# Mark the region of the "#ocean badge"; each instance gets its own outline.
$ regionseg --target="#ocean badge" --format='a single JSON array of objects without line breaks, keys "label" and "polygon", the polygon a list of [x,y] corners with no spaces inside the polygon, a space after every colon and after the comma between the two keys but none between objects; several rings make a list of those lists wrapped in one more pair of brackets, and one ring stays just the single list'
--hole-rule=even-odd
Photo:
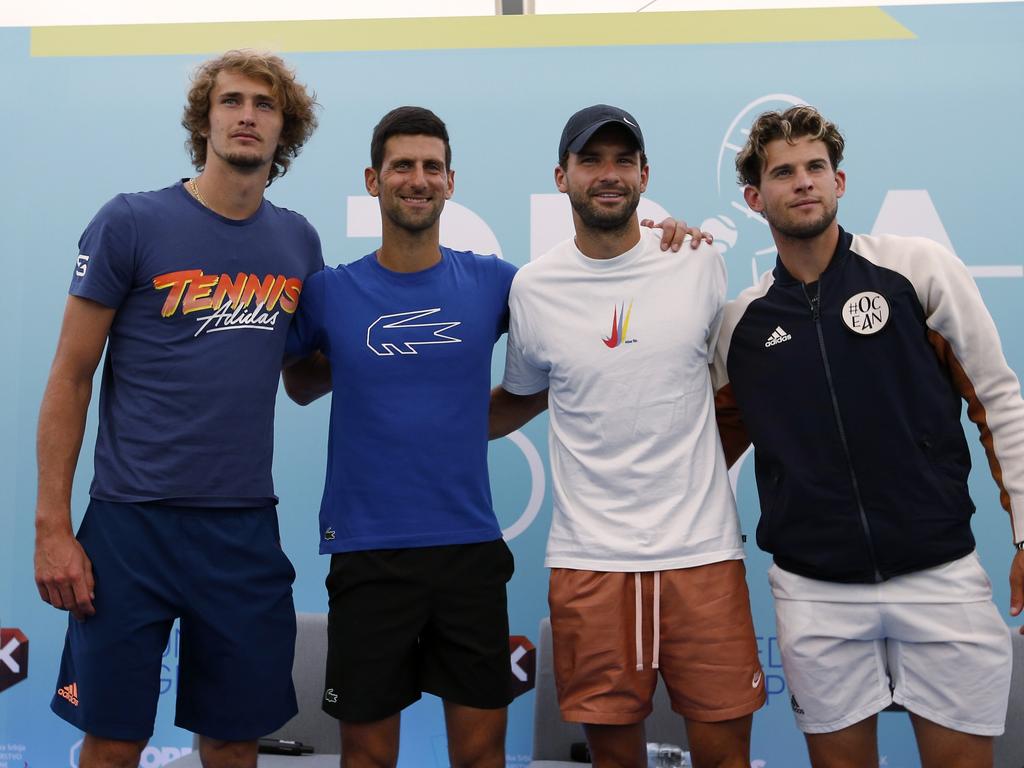
[{"label": "#ocean badge", "polygon": [[877,292],[869,291],[856,294],[847,299],[844,303],[841,315],[844,323],[848,329],[859,335],[871,335],[877,333],[887,325],[890,315],[890,307],[886,298]]}]

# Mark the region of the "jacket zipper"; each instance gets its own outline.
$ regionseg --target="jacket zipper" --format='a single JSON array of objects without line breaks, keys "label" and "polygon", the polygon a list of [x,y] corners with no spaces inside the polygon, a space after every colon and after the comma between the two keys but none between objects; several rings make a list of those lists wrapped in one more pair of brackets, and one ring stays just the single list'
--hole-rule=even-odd
[{"label": "jacket zipper", "polygon": [[838,402],[825,344],[820,318],[820,300],[821,282],[819,277],[814,297],[808,294],[806,284],[800,283],[809,305],[816,330],[819,348],[825,372],[835,420],[844,454],[846,459],[853,491],[867,544],[876,583],[884,580],[879,570],[869,522],[865,512],[848,442],[840,414]]}]

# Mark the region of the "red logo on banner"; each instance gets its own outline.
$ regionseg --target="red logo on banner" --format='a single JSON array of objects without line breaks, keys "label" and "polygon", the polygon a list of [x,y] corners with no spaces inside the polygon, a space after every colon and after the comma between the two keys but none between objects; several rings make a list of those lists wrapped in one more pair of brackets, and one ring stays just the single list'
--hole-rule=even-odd
[{"label": "red logo on banner", "polygon": [[26,679],[28,671],[28,637],[18,628],[0,628],[0,692]]},{"label": "red logo on banner", "polygon": [[514,697],[517,698],[535,687],[536,663],[536,650],[532,642],[524,636],[510,636],[509,640],[511,669],[511,687]]}]

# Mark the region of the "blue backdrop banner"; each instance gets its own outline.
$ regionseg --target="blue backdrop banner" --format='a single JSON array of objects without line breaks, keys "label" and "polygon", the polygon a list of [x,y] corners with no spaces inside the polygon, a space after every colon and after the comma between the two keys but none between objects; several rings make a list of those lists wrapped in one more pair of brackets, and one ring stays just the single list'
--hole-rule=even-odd
[{"label": "blue backdrop banner", "polygon": [[[1024,371],[1020,308],[1024,293],[1024,252],[1014,231],[1019,210],[1016,180],[1022,157],[1017,131],[1024,122],[1023,3],[821,11],[644,14],[523,19],[441,20],[49,29],[0,29],[0,68],[7,73],[0,137],[7,150],[0,228],[5,281],[3,356],[10,368],[0,382],[0,474],[5,501],[0,513],[0,768],[77,768],[82,735],[49,713],[67,617],[40,601],[33,581],[34,431],[81,231],[99,206],[118,192],[160,188],[190,173],[180,121],[189,71],[208,55],[238,44],[281,49],[323,105],[319,130],[287,175],[268,190],[272,201],[304,213],[321,233],[327,263],[350,262],[374,248],[380,231],[378,207],[362,186],[372,128],[386,111],[401,104],[427,105],[449,123],[457,190],[443,217],[442,241],[524,264],[572,233],[569,207],[552,182],[560,131],[569,114],[596,101],[620,105],[638,118],[646,138],[652,176],[640,215],[671,213],[713,231],[728,265],[731,297],[775,263],[769,228],[745,206],[732,164],[752,119],[762,111],[804,102],[816,105],[846,133],[848,186],[838,217],[848,231],[924,234],[948,245],[969,265],[1001,332],[1006,355],[1015,371]],[[512,633],[536,641],[538,623],[547,612],[543,551],[550,515],[546,416],[492,445],[489,458],[495,507],[518,566],[509,590]],[[328,401],[301,410],[280,394],[277,413],[275,474],[283,543],[297,570],[296,605],[302,611],[326,611],[326,559],[317,555],[317,513],[325,468]],[[752,764],[761,768],[808,766],[803,739],[794,726],[765,573],[770,562],[749,537],[746,562],[769,704],[754,716]],[[974,445],[975,534],[1001,611],[1009,607],[1010,528],[972,425],[965,423]],[[404,715],[400,765],[411,768],[448,765],[441,706],[428,696]],[[190,735],[173,727],[178,644],[175,632],[165,653],[157,727],[140,765],[154,768],[191,749]],[[907,715],[885,714],[879,722],[880,749],[888,768],[919,765]],[[511,705],[507,745],[509,767],[526,766],[531,748],[533,692],[526,692]],[[742,526],[751,535],[759,515],[751,461],[733,470]],[[72,504],[76,523],[86,507],[96,416],[93,403]],[[496,346],[491,378],[501,380],[504,341]],[[231,371],[219,371],[225,388],[245,386]]]}]

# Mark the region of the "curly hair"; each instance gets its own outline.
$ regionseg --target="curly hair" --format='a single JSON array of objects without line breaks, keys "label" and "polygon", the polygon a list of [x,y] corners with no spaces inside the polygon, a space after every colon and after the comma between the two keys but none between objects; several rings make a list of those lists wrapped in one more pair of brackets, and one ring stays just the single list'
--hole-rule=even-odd
[{"label": "curly hair", "polygon": [[225,71],[234,72],[267,82],[275,99],[280,102],[284,118],[280,142],[275,152],[267,184],[286,173],[292,161],[312,135],[317,126],[315,93],[308,92],[306,86],[296,81],[295,72],[279,57],[270,53],[251,50],[232,50],[200,65],[193,74],[181,125],[190,133],[185,145],[196,170],[202,171],[207,161],[207,132],[209,128],[210,96],[218,74]]},{"label": "curly hair", "polygon": [[825,119],[815,108],[805,105],[799,105],[783,111],[771,111],[760,114],[752,125],[746,144],[736,157],[735,162],[739,184],[757,187],[761,184],[761,175],[767,159],[767,145],[774,140],[783,139],[792,144],[799,138],[807,137],[813,140],[820,140],[826,145],[833,171],[837,169],[842,160],[845,140],[835,124]]}]

